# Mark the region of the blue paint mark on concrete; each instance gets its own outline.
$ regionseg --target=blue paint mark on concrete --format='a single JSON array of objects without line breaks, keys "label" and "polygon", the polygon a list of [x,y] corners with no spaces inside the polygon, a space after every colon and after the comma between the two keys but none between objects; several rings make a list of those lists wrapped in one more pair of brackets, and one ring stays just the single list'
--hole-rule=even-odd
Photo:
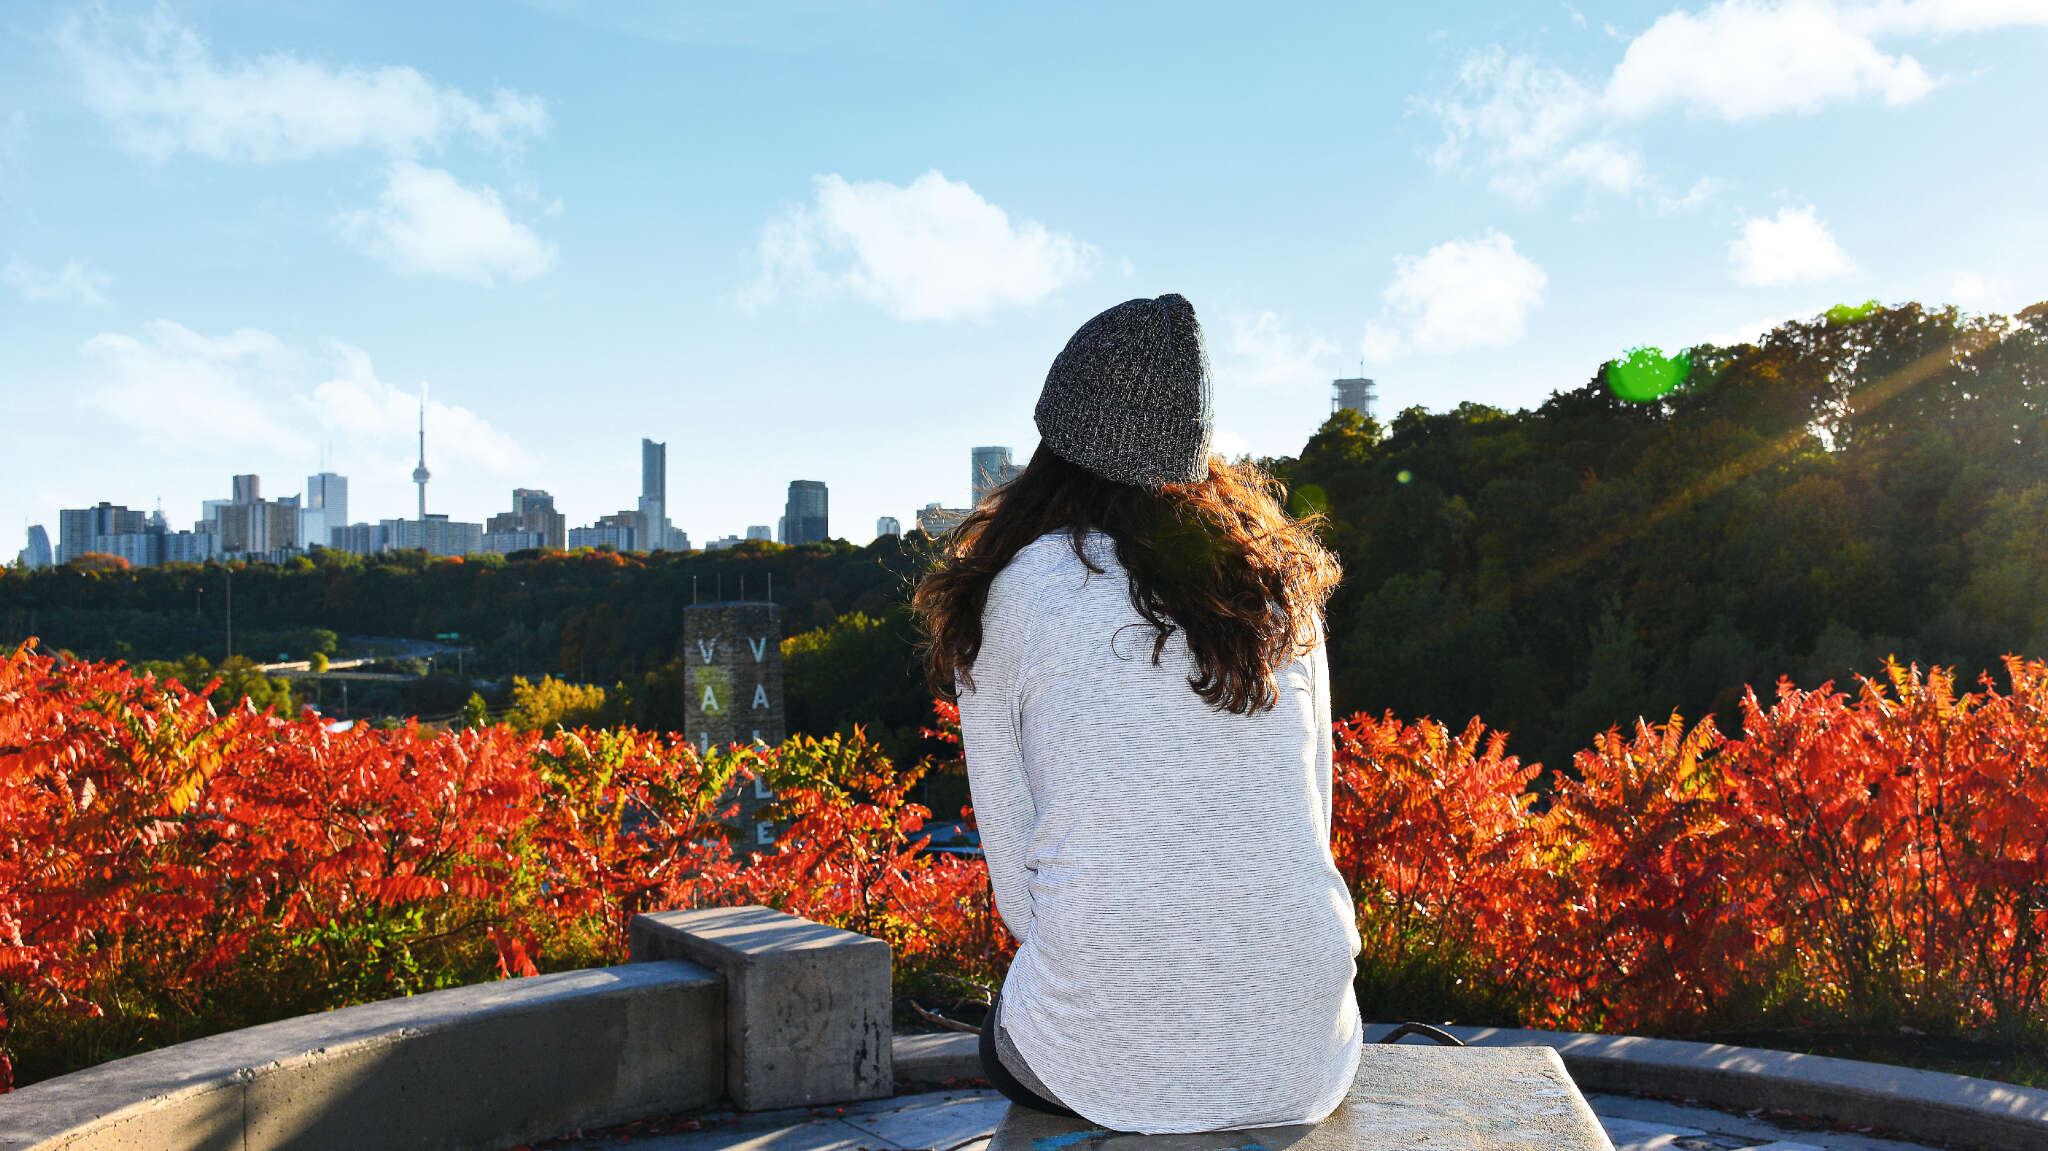
[{"label": "blue paint mark on concrete", "polygon": [[1099,1128],[1053,1136],[1041,1137],[1033,1140],[1034,1151],[1060,1151],[1074,1144],[1094,1136],[1110,1134],[1105,1130]]}]

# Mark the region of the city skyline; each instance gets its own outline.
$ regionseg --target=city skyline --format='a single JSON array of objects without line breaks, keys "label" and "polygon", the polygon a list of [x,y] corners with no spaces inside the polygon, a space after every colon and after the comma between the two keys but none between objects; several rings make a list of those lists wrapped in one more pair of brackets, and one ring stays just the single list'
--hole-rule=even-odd
[{"label": "city skyline", "polygon": [[418,417],[425,407],[429,509],[495,515],[513,487],[545,487],[576,523],[635,505],[640,435],[666,444],[667,507],[708,539],[761,523],[791,476],[825,479],[843,524],[970,502],[957,461],[978,444],[1034,450],[1033,405],[1049,364],[1083,321],[1119,301],[1177,291],[1196,305],[1215,365],[1218,450],[1292,454],[1327,414],[1330,378],[1374,377],[1382,409],[1535,406],[1633,348],[1743,339],[1779,321],[1873,298],[2009,313],[2048,294],[2048,224],[2027,108],[2041,105],[2048,11],[2031,4],[1743,0],[1414,7],[1186,5],[1164,24],[1144,10],[887,0],[850,9],[771,6],[648,10],[576,0],[484,4],[205,5],[174,0],[16,0],[0,33],[0,414],[29,460],[0,490],[0,523],[15,530],[106,499],[183,509],[219,495],[224,474],[347,474],[358,520],[417,516]]},{"label": "city skyline", "polygon": [[[172,526],[160,505],[149,515],[105,499],[85,508],[59,510],[59,540],[53,552],[42,524],[30,524],[18,560],[33,568],[93,553],[117,555],[135,565],[300,553],[317,546],[363,554],[416,546],[435,554],[509,553],[532,548],[606,546],[623,551],[694,550],[686,531],[672,527],[666,512],[666,443],[641,438],[641,483],[636,509],[599,517],[589,526],[569,529],[549,490],[520,487],[511,492],[511,509],[477,523],[427,511],[424,418],[419,427],[419,460],[411,479],[420,489],[413,521],[391,516],[373,522],[349,520],[348,477],[328,470],[308,476],[302,492],[266,500],[258,473],[232,474],[228,499],[205,499],[191,530]],[[717,550],[749,539],[799,543],[835,538],[829,534],[829,484],[800,478],[787,484],[785,510],[772,534],[768,525],[748,524],[744,536],[705,537],[702,550]],[[975,503],[1022,472],[1005,445],[972,447],[969,467]],[[942,530],[965,512],[930,503],[916,517],[929,530]],[[878,516],[874,538],[901,533],[898,517]],[[794,511],[800,524],[793,534],[786,524]]]}]

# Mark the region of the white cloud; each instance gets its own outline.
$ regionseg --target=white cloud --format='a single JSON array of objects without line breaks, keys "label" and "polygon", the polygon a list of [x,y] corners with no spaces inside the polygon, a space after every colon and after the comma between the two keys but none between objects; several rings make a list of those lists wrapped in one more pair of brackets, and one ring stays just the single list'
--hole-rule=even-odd
[{"label": "white cloud", "polygon": [[1682,342],[1686,346],[1709,344],[1721,347],[1731,347],[1759,342],[1766,334],[1784,324],[1793,321],[1811,321],[1825,309],[1817,305],[1770,316],[1758,317],[1701,337],[1689,337]]},{"label": "white cloud", "polygon": [[1526,56],[1510,56],[1497,47],[1470,57],[1461,65],[1452,95],[1421,105],[1441,121],[1446,135],[1432,157],[1438,167],[1453,167],[1470,156],[1492,172],[1491,187],[1520,199],[1535,199],[1560,182],[1582,180],[1620,192],[1631,191],[1643,181],[1643,165],[1634,150],[1598,134],[1599,97],[1570,74]]},{"label": "white cloud", "polygon": [[1224,456],[1226,460],[1233,460],[1252,453],[1249,442],[1242,436],[1233,431],[1219,427],[1212,432],[1211,451]]},{"label": "white cloud", "polygon": [[104,308],[110,304],[103,291],[112,283],[110,276],[93,270],[78,260],[67,261],[61,269],[46,272],[16,256],[0,269],[0,281],[14,288],[25,302],[69,302]]},{"label": "white cloud", "polygon": [[1660,205],[1675,201],[1659,188],[1626,135],[1637,122],[1672,109],[1735,123],[1788,112],[1811,112],[1830,104],[1869,98],[1895,106],[1920,99],[1943,83],[1909,54],[1886,46],[1888,42],[2048,23],[2048,3],[2043,0],[1722,0],[1700,9],[1670,11],[1628,41],[1620,59],[1604,79],[1586,80],[1530,56],[1510,56],[1497,46],[1467,57],[1448,95],[1419,104],[1441,122],[1445,135],[1433,158],[1447,168],[1470,158],[1484,167],[1495,190],[1529,201],[1562,184],[1581,184],[1621,193],[1652,191]]},{"label": "white cloud", "polygon": [[209,339],[167,319],[145,323],[140,337],[105,332],[87,341],[80,350],[94,367],[79,391],[86,404],[148,435],[152,443],[174,446],[267,447],[295,451],[309,450],[309,441],[274,415],[274,405],[300,367],[299,359],[270,333],[245,328],[223,337]]},{"label": "white cloud", "polygon": [[741,297],[743,305],[755,308],[774,299],[785,285],[812,293],[845,291],[871,302],[901,321],[984,316],[1002,307],[1035,304],[1065,285],[1091,275],[1099,257],[1092,246],[1031,220],[1016,221],[963,182],[951,181],[932,169],[904,187],[881,181],[848,182],[837,174],[817,176],[815,202],[794,208],[764,225],[759,242],[760,280]]},{"label": "white cloud", "polygon": [[[351,441],[359,458],[368,449],[376,449],[389,464],[378,470],[397,476],[414,447],[422,390],[407,391],[378,378],[366,352],[345,344],[333,345],[334,372],[296,400],[300,416],[317,423],[324,433]],[[434,466],[479,471],[502,477],[534,469],[535,459],[510,437],[467,408],[427,398],[425,414]]]},{"label": "white cloud", "polygon": [[547,111],[542,99],[501,87],[485,101],[431,80],[411,67],[336,66],[283,53],[217,63],[204,39],[159,8],[151,16],[130,20],[98,14],[88,19],[71,18],[58,28],[56,41],[79,77],[86,104],[113,127],[117,142],[126,150],[161,161],[183,150],[223,160],[265,163],[336,151],[367,150],[406,157],[456,138],[503,149],[546,129]]},{"label": "white cloud", "polygon": [[[1521,339],[1527,312],[1539,304],[1548,278],[1539,266],[1515,250],[1512,239],[1492,230],[1482,237],[1444,242],[1421,256],[1396,256],[1396,276],[1383,295],[1402,328],[1401,342],[1425,353],[1449,352],[1467,348],[1508,346]],[[1368,343],[1378,342],[1382,359],[1391,351],[1389,329],[1368,327]]]},{"label": "white cloud", "polygon": [[2017,294],[2005,279],[1970,272],[1962,272],[1955,277],[1949,289],[1947,301],[1968,312],[2007,314],[2017,309]]},{"label": "white cloud", "polygon": [[1671,105],[1733,122],[1789,111],[1811,111],[1831,102],[1873,95],[1888,104],[1909,103],[1931,91],[1937,83],[1911,55],[1886,55],[1873,38],[1885,23],[1879,9],[1805,0],[1776,4],[1726,0],[1696,13],[1670,12],[1633,40],[1607,82],[1604,103],[1618,115],[1637,118]]},{"label": "white cloud", "polygon": [[1327,386],[1332,373],[1332,358],[1340,352],[1336,345],[1319,337],[1299,337],[1278,314],[1268,309],[1252,313],[1236,313],[1229,316],[1230,337],[1217,372],[1219,383],[1262,391],[1299,392]]},{"label": "white cloud", "polygon": [[1745,284],[1771,286],[1814,281],[1840,275],[1854,267],[1812,207],[1782,208],[1774,218],[1753,217],[1743,220],[1739,236],[1729,244],[1730,259],[1735,280]]},{"label": "white cloud", "polygon": [[1387,362],[1399,356],[1402,350],[1402,340],[1398,330],[1386,323],[1379,321],[1371,321],[1366,324],[1359,346],[1359,356],[1369,364]]},{"label": "white cloud", "polygon": [[[246,328],[213,338],[161,318],[143,325],[138,334],[104,332],[83,344],[84,371],[71,385],[85,407],[133,430],[138,453],[166,475],[197,466],[218,474],[222,488],[229,473],[268,471],[266,490],[281,494],[294,490],[296,476],[315,470],[316,448],[331,448],[351,480],[351,508],[358,520],[409,513],[414,498],[408,479],[416,458],[419,388],[405,390],[379,378],[367,353],[339,342],[309,351],[294,348],[267,331]],[[530,481],[539,464],[531,453],[471,409],[434,398],[426,406],[428,460],[434,474],[432,506],[485,506],[513,482]]]},{"label": "white cloud", "polygon": [[1695,182],[1682,197],[1659,194],[1656,201],[1657,212],[1667,215],[1691,210],[1702,205],[1720,189],[1720,182],[1712,178],[1704,177]]},{"label": "white cloud", "polygon": [[402,161],[392,164],[378,209],[344,212],[335,220],[346,237],[404,273],[442,276],[487,285],[498,275],[512,280],[531,278],[551,268],[557,249],[508,215],[498,194],[488,186],[466,187],[447,171]]}]

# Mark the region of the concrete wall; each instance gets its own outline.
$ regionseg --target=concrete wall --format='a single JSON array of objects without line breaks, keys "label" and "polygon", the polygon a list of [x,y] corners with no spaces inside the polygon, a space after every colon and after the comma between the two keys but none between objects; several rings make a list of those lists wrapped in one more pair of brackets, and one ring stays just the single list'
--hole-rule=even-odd
[{"label": "concrete wall", "polygon": [[725,987],[720,975],[693,962],[669,962],[567,972],[463,987],[290,1019],[183,1043],[44,1081],[0,1097],[0,1149],[200,1151],[346,1151],[395,1146],[489,1151],[582,1126],[596,1126],[713,1103],[723,1095]]},{"label": "concrete wall", "polygon": [[889,1031],[889,945],[757,905],[635,917],[633,963],[468,986],[299,1017],[179,1044],[30,1085],[0,1097],[0,1151],[347,1151],[391,1147],[438,1151],[491,1151],[564,1133],[708,1106],[729,1099],[753,1109],[783,1101],[834,1102],[888,1096],[893,1086]]}]

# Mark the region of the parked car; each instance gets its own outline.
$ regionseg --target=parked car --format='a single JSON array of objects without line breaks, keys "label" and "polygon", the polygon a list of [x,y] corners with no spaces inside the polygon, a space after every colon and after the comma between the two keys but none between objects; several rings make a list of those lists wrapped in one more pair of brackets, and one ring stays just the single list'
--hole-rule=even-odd
[{"label": "parked car", "polygon": [[929,837],[927,843],[918,852],[919,856],[952,855],[970,858],[979,858],[982,854],[978,831],[968,829],[963,821],[926,823],[916,835],[920,837]]}]

